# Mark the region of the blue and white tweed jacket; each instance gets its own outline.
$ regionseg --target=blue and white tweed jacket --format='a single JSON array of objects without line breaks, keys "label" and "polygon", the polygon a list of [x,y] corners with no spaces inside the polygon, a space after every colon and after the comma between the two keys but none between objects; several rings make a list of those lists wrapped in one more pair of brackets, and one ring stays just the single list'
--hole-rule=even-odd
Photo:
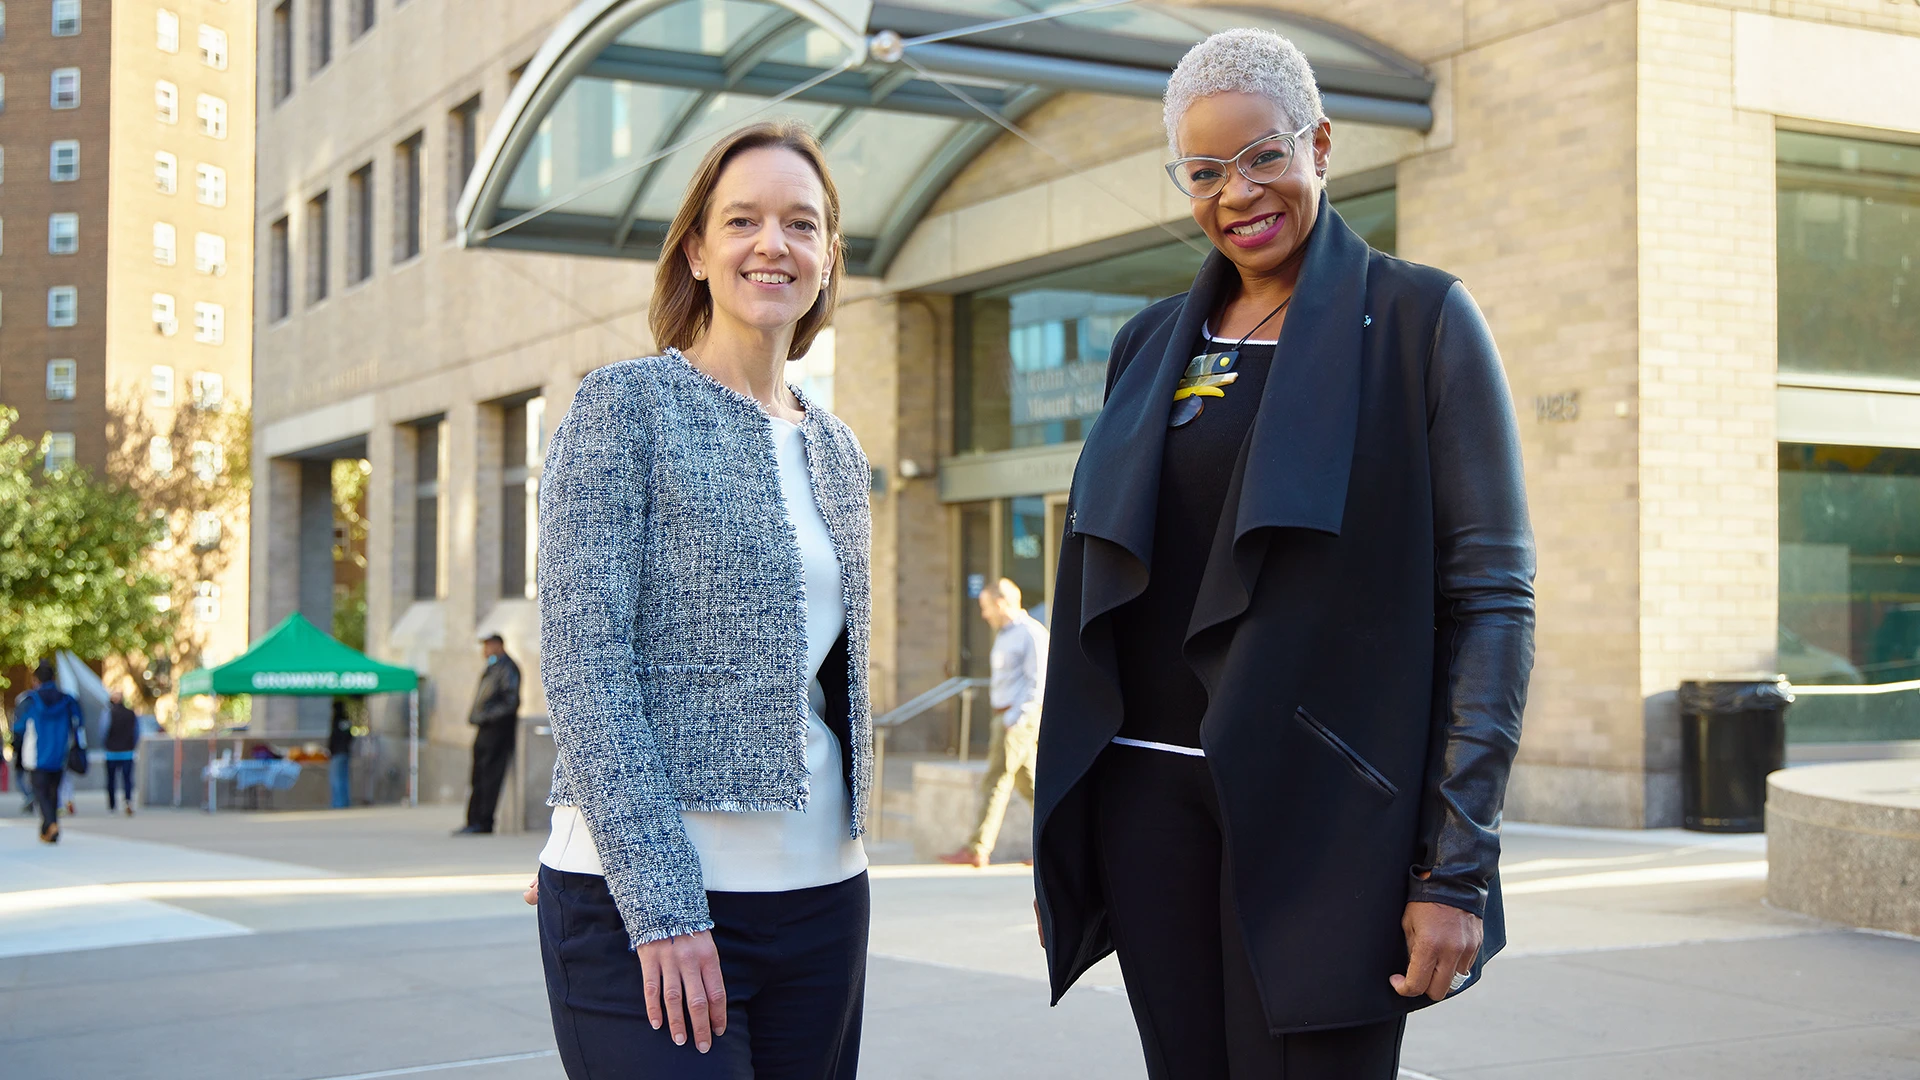
[{"label": "blue and white tweed jacket", "polygon": [[[809,799],[810,779],[805,763],[808,692],[805,591],[797,539],[784,507],[770,421],[754,400],[714,381],[670,349],[669,354],[617,362],[589,373],[552,438],[539,491],[539,594],[543,680],[558,754],[549,804],[580,807],[633,945],[712,928],[699,859],[683,828],[680,811],[800,810]],[[849,428],[803,396],[805,443],[814,495],[840,561],[846,632],[818,673],[829,702],[827,721],[842,737],[851,805],[850,836],[862,834],[873,766],[868,682],[871,528],[868,462]]]}]

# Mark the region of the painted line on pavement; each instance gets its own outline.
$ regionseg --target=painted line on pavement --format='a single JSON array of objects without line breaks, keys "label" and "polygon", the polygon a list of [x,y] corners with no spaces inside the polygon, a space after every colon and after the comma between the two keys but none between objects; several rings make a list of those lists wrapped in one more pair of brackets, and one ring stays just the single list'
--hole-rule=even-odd
[{"label": "painted line on pavement", "polygon": [[423,1065],[321,1078],[315,1080],[379,1080],[383,1078],[418,1074],[553,1057],[557,1056],[557,1050],[540,1051]]},{"label": "painted line on pavement", "polygon": [[983,868],[949,864],[898,864],[870,865],[867,872],[872,880],[930,879],[978,877],[982,878],[1031,877],[1034,868],[1020,863],[989,864]]}]

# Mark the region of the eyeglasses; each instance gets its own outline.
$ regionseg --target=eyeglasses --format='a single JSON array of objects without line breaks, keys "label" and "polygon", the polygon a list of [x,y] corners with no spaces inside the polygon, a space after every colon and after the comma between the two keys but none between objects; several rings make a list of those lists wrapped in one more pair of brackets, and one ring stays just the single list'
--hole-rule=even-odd
[{"label": "eyeglasses", "polygon": [[1229,160],[1203,156],[1183,157],[1165,165],[1169,176],[1182,193],[1194,199],[1211,199],[1222,191],[1229,177],[1228,166],[1232,166],[1249,181],[1264,185],[1278,180],[1286,173],[1296,153],[1298,139],[1317,125],[1310,124],[1293,133],[1265,136],[1249,145]]}]

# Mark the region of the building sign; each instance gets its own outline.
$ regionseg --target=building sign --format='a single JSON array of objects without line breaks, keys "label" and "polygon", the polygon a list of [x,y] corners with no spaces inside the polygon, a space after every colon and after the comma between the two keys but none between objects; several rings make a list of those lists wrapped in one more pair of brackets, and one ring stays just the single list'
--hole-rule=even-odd
[{"label": "building sign", "polygon": [[1102,361],[1078,361],[1039,370],[1013,372],[1011,383],[1011,420],[1014,425],[1042,424],[1097,416],[1103,403],[1107,365]]}]

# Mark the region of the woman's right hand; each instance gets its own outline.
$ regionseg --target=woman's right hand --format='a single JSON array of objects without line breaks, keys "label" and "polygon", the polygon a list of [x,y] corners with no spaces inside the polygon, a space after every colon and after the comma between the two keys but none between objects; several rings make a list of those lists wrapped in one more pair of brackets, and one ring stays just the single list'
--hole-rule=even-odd
[{"label": "woman's right hand", "polygon": [[656,1031],[666,1022],[676,1045],[685,1045],[690,1026],[695,1046],[702,1054],[709,1051],[713,1038],[724,1034],[727,1020],[726,997],[717,950],[710,931],[653,941],[635,950],[642,967],[648,1020]]}]

